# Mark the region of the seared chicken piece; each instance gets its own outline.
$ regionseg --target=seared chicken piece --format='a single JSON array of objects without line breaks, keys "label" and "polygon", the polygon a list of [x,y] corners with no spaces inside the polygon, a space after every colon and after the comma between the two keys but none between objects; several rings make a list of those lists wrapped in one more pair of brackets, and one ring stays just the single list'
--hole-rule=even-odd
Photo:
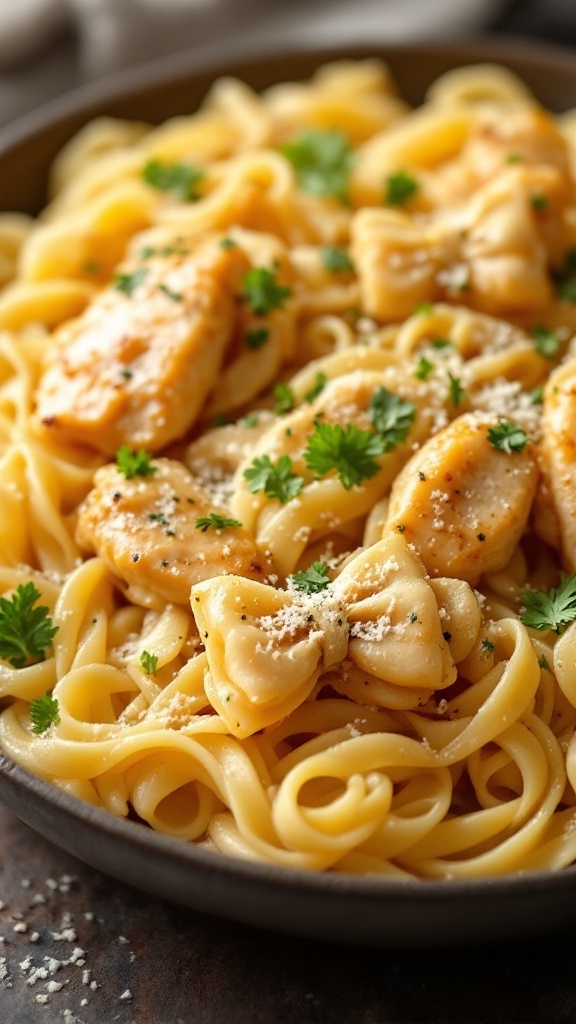
[{"label": "seared chicken piece", "polygon": [[250,262],[239,249],[223,249],[214,238],[192,248],[180,243],[154,251],[146,260],[135,258],[126,262],[112,284],[102,291],[81,316],[58,329],[36,397],[35,426],[44,438],[85,444],[111,456],[124,443],[157,451],[184,434],[195,421],[216,379],[235,325],[235,296]]},{"label": "seared chicken piece", "polygon": [[500,570],[507,564],[526,526],[537,486],[538,472],[533,446],[529,443],[520,451],[505,452],[494,448],[488,438],[490,424],[468,416],[462,416],[425,443],[403,468],[393,485],[384,533],[397,530],[415,547],[430,575],[458,578],[474,584],[483,574]]},{"label": "seared chicken piece", "polygon": [[543,502],[539,501],[536,507],[535,525],[538,533],[548,542],[561,549],[563,564],[570,572],[576,571],[576,359],[571,359],[551,374],[544,390],[542,421],[542,436],[539,446],[540,465],[543,476],[543,492],[551,504],[551,509],[547,512]]},{"label": "seared chicken piece", "polygon": [[127,584],[127,595],[134,603],[161,609],[166,603],[188,605],[192,585],[214,576],[233,574],[260,581],[271,568],[248,531],[240,527],[196,527],[197,520],[215,513],[226,517],[229,513],[213,504],[191,474],[179,462],[163,458],[152,462],[153,475],[128,480],[113,463],[102,467],[95,474],[94,487],[80,507],[75,538],[82,549],[94,552],[102,558],[110,570]]}]

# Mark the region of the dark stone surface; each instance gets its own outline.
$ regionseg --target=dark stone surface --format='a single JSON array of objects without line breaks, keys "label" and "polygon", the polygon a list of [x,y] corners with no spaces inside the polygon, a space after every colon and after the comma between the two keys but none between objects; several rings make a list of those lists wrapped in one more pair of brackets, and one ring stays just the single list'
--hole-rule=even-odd
[{"label": "dark stone surface", "polygon": [[[6,905],[0,912],[1,955],[10,974],[0,984],[0,1021],[4,1024],[114,1024],[399,1024],[572,1024],[576,1018],[576,930],[524,941],[436,951],[384,950],[332,945],[270,934],[196,913],[154,898],[102,876],[48,843],[0,808],[0,897]],[[45,957],[67,960],[78,946],[84,951],[85,965],[63,965],[51,978],[26,984],[31,967],[43,966]],[[52,937],[67,926],[66,913],[77,937],[71,941]],[[19,912],[27,926],[26,933],[13,932]],[[86,969],[99,987],[92,991],[82,980]],[[65,983],[60,991],[47,993],[48,980]],[[40,994],[49,994],[47,1005],[35,1001]],[[128,988],[132,994],[130,1001],[119,998]],[[39,941],[29,941],[36,930]],[[38,893],[46,900],[34,902]],[[31,957],[30,967],[20,968]]]}]

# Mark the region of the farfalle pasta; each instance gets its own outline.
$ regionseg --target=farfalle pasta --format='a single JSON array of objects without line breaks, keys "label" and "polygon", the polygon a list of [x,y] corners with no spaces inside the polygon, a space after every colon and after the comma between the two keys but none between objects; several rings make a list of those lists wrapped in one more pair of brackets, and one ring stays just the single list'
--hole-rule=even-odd
[{"label": "farfalle pasta", "polygon": [[559,869],[576,862],[576,589],[574,431],[576,416],[576,187],[572,119],[547,112],[513,74],[495,64],[458,69],[436,80],[419,109],[408,108],[381,60],[327,63],[307,82],[279,84],[258,95],[234,78],[216,81],[199,111],[156,126],[100,117],[70,141],[53,164],[49,203],[40,216],[0,215],[0,745],[15,761],[80,799],[221,854],[305,870],[437,879]]}]

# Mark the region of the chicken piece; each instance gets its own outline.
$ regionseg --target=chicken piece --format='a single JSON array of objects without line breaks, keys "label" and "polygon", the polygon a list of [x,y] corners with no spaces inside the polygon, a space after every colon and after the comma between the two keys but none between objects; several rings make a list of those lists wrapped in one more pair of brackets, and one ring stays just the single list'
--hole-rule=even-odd
[{"label": "chicken piece", "polygon": [[538,471],[533,446],[528,442],[521,451],[506,452],[494,448],[488,438],[490,422],[465,414],[425,443],[403,468],[393,485],[384,533],[399,530],[408,542],[414,544],[429,574],[434,577],[446,576],[476,583],[484,573],[499,571],[507,564],[526,526],[538,482]]},{"label": "chicken piece", "polygon": [[127,584],[127,596],[136,603],[161,609],[166,602],[187,605],[192,585],[215,576],[233,574],[260,581],[271,568],[248,531],[241,527],[207,528],[196,527],[197,519],[216,513],[226,517],[229,513],[210,502],[205,493],[186,468],[176,461],[162,458],[150,463],[155,472],[146,478],[138,477],[128,480],[113,463],[102,467],[95,474],[94,487],[79,509],[76,538],[81,548],[99,555],[110,570]]},{"label": "chicken piece", "polygon": [[35,427],[45,439],[86,444],[110,456],[124,443],[155,452],[185,433],[195,421],[216,379],[235,325],[235,297],[249,262],[239,249],[223,249],[214,238],[192,249],[181,243],[155,250],[145,259],[135,257],[125,262],[113,283],[102,291],[81,316],[58,329],[36,396]]},{"label": "chicken piece", "polygon": [[543,478],[543,493],[552,505],[547,516],[541,499],[535,509],[535,520],[537,532],[548,542],[561,549],[563,564],[568,571],[576,572],[576,359],[572,358],[551,374],[544,390],[542,418],[542,436],[538,447],[539,460]]}]

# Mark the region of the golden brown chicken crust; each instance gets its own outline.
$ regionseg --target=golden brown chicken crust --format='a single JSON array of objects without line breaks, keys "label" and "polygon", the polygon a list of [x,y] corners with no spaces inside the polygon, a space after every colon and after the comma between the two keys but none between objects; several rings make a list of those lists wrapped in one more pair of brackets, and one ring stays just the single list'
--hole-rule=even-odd
[{"label": "golden brown chicken crust", "polygon": [[36,394],[35,429],[47,440],[84,444],[110,456],[124,443],[156,452],[186,433],[198,416],[217,379],[235,325],[235,300],[243,274],[250,264],[240,249],[223,249],[214,238],[196,247],[166,246],[160,254],[144,261],[136,257],[122,265],[120,278],[104,289],[78,318],[63,325],[58,331]]},{"label": "golden brown chicken crust", "polygon": [[145,478],[139,477],[128,480],[113,463],[102,467],[95,473],[94,486],[79,510],[75,537],[80,547],[101,556],[111,572],[127,584],[129,596],[136,603],[152,607],[163,607],[166,603],[188,605],[191,585],[217,575],[234,574],[262,582],[271,566],[246,529],[231,526],[221,530],[210,527],[204,531],[196,526],[197,519],[217,513],[226,517],[229,513],[210,502],[205,492],[185,467],[176,461],[162,458],[151,463],[157,472]]}]

